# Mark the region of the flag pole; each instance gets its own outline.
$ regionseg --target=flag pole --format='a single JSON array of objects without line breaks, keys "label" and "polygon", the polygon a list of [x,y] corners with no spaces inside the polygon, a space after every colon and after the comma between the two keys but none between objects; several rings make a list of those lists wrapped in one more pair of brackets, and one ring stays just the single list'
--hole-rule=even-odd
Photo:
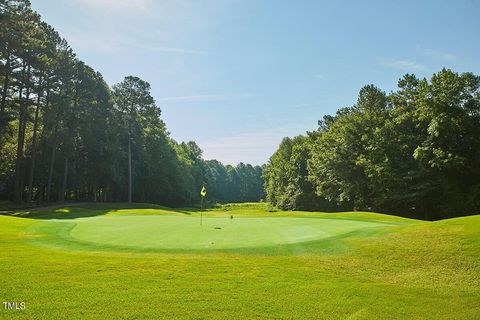
[{"label": "flag pole", "polygon": [[202,227],[203,217],[203,202],[204,196],[201,196],[201,200],[200,205],[201,217],[200,224]]},{"label": "flag pole", "polygon": [[200,193],[201,197],[200,202],[200,210],[201,214],[200,225],[202,225],[203,221],[203,211],[204,199],[207,193],[207,191],[205,187],[205,185],[203,185],[201,190]]}]

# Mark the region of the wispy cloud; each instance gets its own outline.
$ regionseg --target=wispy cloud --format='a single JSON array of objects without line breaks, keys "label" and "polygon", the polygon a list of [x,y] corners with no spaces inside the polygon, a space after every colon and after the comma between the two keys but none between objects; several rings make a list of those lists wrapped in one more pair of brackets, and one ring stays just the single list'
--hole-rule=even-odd
[{"label": "wispy cloud", "polygon": [[416,71],[424,71],[428,68],[424,65],[410,60],[385,59],[380,62],[380,64],[388,68],[409,72]]},{"label": "wispy cloud", "polygon": [[100,36],[99,35],[84,31],[82,32],[74,31],[72,32],[66,32],[66,37],[69,43],[76,51],[78,50],[82,52],[92,52],[101,54],[119,52],[122,48],[122,46],[118,44],[118,42],[111,37],[110,39],[105,39]]},{"label": "wispy cloud", "polygon": [[78,4],[93,10],[112,11],[120,11],[127,12],[138,11],[145,12],[149,9],[150,0],[74,0]]},{"label": "wispy cloud", "polygon": [[316,73],[315,78],[320,79],[324,79],[324,75],[322,74],[317,74]]},{"label": "wispy cloud", "polygon": [[179,96],[167,97],[158,99],[158,101],[174,101],[195,102],[199,102],[220,101],[242,99],[252,97],[248,94],[204,94],[202,95],[191,95]]},{"label": "wispy cloud", "polygon": [[252,133],[243,133],[236,135],[226,137],[222,137],[217,139],[204,142],[200,144],[201,147],[204,151],[204,155],[205,159],[217,159],[223,163],[228,164],[238,164],[240,158],[244,162],[259,165],[267,162],[269,157],[275,151],[282,139],[284,135],[267,132],[254,132]]},{"label": "wispy cloud", "polygon": [[301,103],[299,104],[293,105],[292,108],[305,108],[310,107],[313,105],[309,103]]},{"label": "wispy cloud", "polygon": [[426,48],[420,47],[422,46],[417,46],[417,51],[421,53],[422,55],[439,60],[446,60],[448,61],[456,59],[457,57],[456,55],[448,52],[442,52],[438,50]]},{"label": "wispy cloud", "polygon": [[119,38],[119,35],[108,35],[108,37],[89,31],[77,32],[79,31],[76,31],[68,33],[68,40],[74,49],[89,52],[107,53],[122,52],[126,50],[138,49],[155,52],[160,52],[168,54],[191,54],[198,55],[207,54],[207,51],[174,47],[162,46],[149,46],[136,43],[130,43],[125,39]]},{"label": "wispy cloud", "polygon": [[308,130],[315,130],[317,121],[310,119],[287,119],[281,120],[273,118],[264,118],[261,125],[248,126],[248,131],[206,140],[200,141],[199,145],[204,151],[204,155],[205,159],[216,159],[225,164],[237,164],[241,161],[255,165],[259,165],[267,163],[270,157],[277,149],[283,138],[288,137],[293,137],[304,133]]},{"label": "wispy cloud", "polygon": [[206,54],[209,52],[202,50],[190,49],[174,47],[157,46],[153,46],[137,45],[131,44],[130,46],[150,51],[161,52],[169,53],[190,54],[196,54],[203,55],[201,54]]}]

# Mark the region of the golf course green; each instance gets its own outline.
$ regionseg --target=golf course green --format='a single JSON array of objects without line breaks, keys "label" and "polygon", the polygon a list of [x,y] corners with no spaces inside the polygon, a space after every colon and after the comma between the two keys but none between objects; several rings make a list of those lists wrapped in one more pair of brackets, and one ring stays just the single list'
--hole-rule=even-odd
[{"label": "golf course green", "polygon": [[129,248],[133,251],[145,249],[176,249],[180,250],[211,249],[249,248],[291,244],[322,239],[340,235],[360,229],[389,225],[384,223],[363,221],[307,218],[281,217],[238,217],[234,219],[227,217],[203,217],[201,226],[198,217],[120,215],[122,216],[107,216],[77,219],[73,222],[69,220],[58,222],[53,222],[56,230],[69,229],[68,240],[73,241],[87,242],[95,246],[108,245]]},{"label": "golf course green", "polygon": [[226,205],[202,212],[194,209],[173,209],[147,204],[78,204],[69,206],[16,212],[0,217],[0,298],[4,301],[25,302],[24,310],[1,310],[0,318],[14,319],[74,318],[165,319],[266,319],[478,319],[480,315],[480,215],[430,222],[365,212],[325,213],[275,211],[262,202]]}]

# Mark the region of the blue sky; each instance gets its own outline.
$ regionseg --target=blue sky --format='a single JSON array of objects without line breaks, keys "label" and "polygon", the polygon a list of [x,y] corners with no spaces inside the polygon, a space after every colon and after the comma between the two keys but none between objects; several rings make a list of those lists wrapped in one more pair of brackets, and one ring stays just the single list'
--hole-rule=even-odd
[{"label": "blue sky", "polygon": [[162,115],[173,138],[178,141],[195,140],[203,150],[205,159],[215,158],[226,164],[236,164],[240,161],[255,164],[265,164],[284,136],[294,136],[316,129],[317,120],[326,114],[332,114],[339,108],[354,104],[359,90],[363,85],[374,84],[388,92],[395,89],[397,80],[405,73],[414,73],[420,77],[427,77],[445,67],[461,72],[468,71],[480,74],[480,1],[339,1],[191,0],[32,0],[32,5],[72,46],[79,58],[103,74],[107,82],[112,85],[121,81],[125,75],[137,75],[152,85],[152,94],[162,110]]}]

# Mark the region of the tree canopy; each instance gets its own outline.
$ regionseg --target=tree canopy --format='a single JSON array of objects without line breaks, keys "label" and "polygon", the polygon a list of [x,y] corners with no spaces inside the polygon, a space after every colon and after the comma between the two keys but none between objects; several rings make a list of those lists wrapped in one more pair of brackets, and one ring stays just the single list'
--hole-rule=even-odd
[{"label": "tree canopy", "polygon": [[68,43],[31,8],[28,0],[0,0],[0,185],[0,197],[18,202],[79,200],[84,201],[130,201],[158,203],[173,206],[198,204],[200,188],[203,184],[210,190],[209,199],[219,201],[259,201],[263,196],[262,168],[248,165],[226,166],[217,161],[204,161],[202,151],[194,142],[178,143],[171,138],[161,117],[161,112],[150,92],[150,85],[139,77],[128,76],[120,83],[110,88],[101,75],[76,57]]},{"label": "tree canopy", "polygon": [[459,74],[445,68],[432,76],[430,80],[417,78],[409,73],[398,81],[398,90],[389,94],[372,85],[367,85],[360,90],[357,102],[353,107],[339,109],[335,115],[323,117],[317,131],[292,139],[286,138],[271,158],[264,172],[267,198],[283,209],[334,210],[365,210],[415,216],[428,219],[433,219],[478,213],[480,208],[480,77],[470,73]]}]

